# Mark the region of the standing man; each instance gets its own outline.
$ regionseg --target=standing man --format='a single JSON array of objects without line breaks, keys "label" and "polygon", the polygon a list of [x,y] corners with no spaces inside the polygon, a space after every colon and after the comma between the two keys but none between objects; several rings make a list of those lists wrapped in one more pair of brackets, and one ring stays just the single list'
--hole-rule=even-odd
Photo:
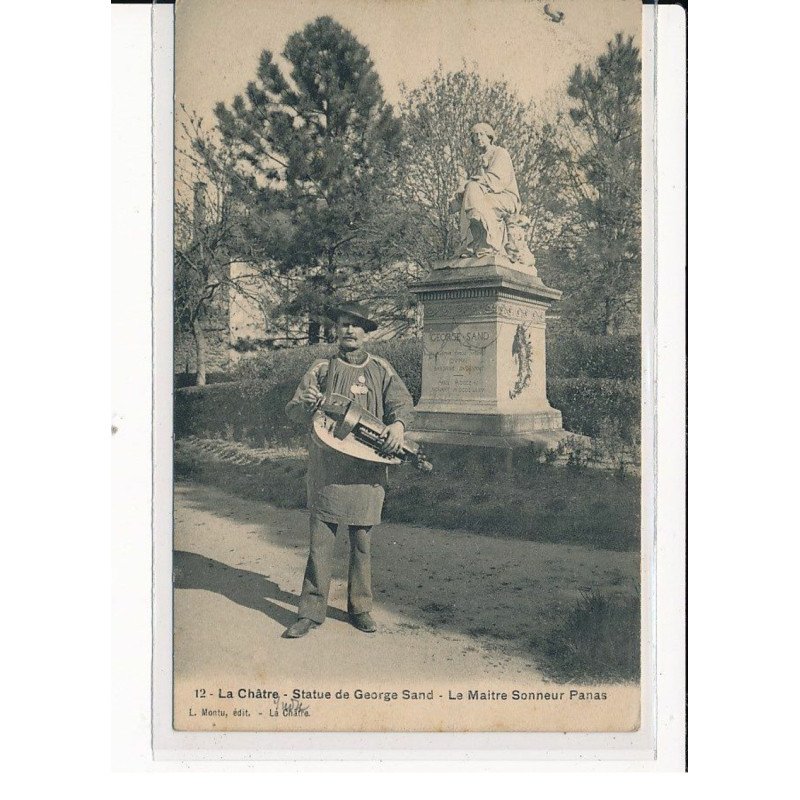
[{"label": "standing man", "polygon": [[[350,540],[348,592],[348,611],[351,623],[361,631],[371,633],[378,630],[371,616],[372,601],[370,546],[371,527],[380,523],[385,491],[387,466],[354,458],[327,447],[309,436],[309,462],[307,476],[307,498],[310,515],[310,550],[304,577],[297,621],[284,632],[284,638],[300,638],[322,623],[326,616],[336,532],[339,526],[347,526]],[[369,353],[363,347],[366,334],[377,329],[378,325],[361,305],[353,303],[340,306],[333,312],[339,349],[334,358],[316,360],[302,379],[286,409],[287,415],[294,421],[310,426],[314,407],[321,396],[334,393],[348,397],[388,425],[384,438],[383,453],[397,454],[403,446],[405,429],[413,407],[412,399],[405,385],[387,361]]]}]

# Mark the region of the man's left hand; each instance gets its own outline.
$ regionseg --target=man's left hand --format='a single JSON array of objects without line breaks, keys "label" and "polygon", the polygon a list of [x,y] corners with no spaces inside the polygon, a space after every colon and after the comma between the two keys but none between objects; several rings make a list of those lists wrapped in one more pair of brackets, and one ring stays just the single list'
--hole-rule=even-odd
[{"label": "man's left hand", "polygon": [[387,455],[394,455],[400,452],[403,446],[404,440],[404,426],[402,422],[398,421],[387,426],[387,428],[382,438],[381,452]]}]

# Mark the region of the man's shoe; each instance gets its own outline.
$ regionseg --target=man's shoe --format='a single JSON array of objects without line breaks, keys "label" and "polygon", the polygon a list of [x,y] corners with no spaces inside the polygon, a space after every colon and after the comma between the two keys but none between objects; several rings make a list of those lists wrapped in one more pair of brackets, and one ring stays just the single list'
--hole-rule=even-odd
[{"label": "man's shoe", "polygon": [[300,618],[284,631],[283,638],[299,638],[304,636],[319,625],[319,624],[307,618]]},{"label": "man's shoe", "polygon": [[351,624],[359,630],[366,633],[373,633],[377,631],[377,627],[370,614],[368,613],[362,613],[360,614],[350,614],[350,618]]}]

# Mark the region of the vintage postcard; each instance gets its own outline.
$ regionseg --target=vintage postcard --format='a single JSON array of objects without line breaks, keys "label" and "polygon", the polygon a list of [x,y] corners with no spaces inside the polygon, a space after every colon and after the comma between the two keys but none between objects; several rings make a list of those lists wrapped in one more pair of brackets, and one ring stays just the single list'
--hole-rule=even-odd
[{"label": "vintage postcard", "polygon": [[181,0],[174,7],[173,464],[171,727],[178,732],[469,732],[636,733],[652,721],[653,376],[641,367],[652,337],[650,268],[643,257],[643,192],[650,192],[643,149],[643,5],[637,0]]}]

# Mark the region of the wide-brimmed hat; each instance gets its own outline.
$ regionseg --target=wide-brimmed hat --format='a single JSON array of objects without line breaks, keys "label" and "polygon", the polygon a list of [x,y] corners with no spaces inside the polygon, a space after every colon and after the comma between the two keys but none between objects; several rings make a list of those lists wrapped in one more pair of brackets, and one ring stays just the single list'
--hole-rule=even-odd
[{"label": "wide-brimmed hat", "polygon": [[473,125],[471,129],[471,133],[476,133],[480,132],[485,133],[493,143],[496,138],[496,133],[492,126],[485,122],[480,122]]},{"label": "wide-brimmed hat", "polygon": [[339,317],[346,314],[360,321],[366,333],[374,331],[378,328],[378,323],[371,318],[369,310],[360,303],[344,303],[339,305],[330,307],[328,313],[329,318],[337,322]]}]

